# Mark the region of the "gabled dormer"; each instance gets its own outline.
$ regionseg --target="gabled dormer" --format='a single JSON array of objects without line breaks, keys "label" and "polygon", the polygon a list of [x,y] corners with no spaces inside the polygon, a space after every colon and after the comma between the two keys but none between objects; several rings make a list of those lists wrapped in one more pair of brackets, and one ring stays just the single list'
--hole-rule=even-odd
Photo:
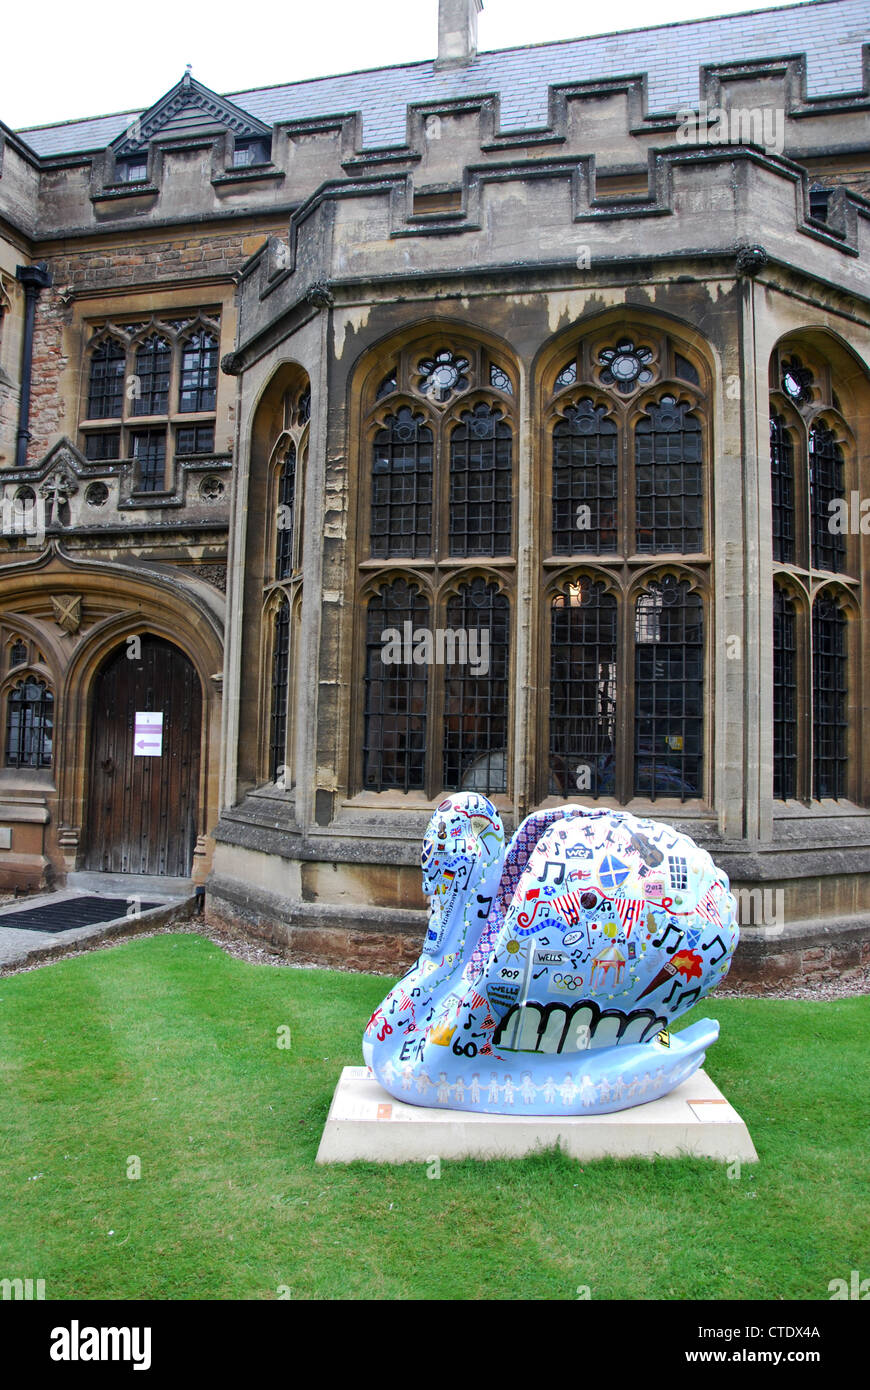
[{"label": "gabled dormer", "polygon": [[[164,154],[210,144],[214,150],[211,165],[213,183],[281,176],[271,163],[272,128],[193,78],[188,70],[179,82],[130,124],[108,146],[101,161],[95,161],[96,185],[91,193],[93,202],[132,200],[143,207],[150,205],[159,192]],[[126,211],[137,211],[132,205]]]}]

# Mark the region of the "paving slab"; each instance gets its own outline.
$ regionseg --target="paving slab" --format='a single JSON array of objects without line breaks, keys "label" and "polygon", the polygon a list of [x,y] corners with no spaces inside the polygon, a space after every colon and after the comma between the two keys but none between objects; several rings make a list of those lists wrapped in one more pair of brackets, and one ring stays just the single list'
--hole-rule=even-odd
[{"label": "paving slab", "polygon": [[666,1097],[611,1114],[562,1117],[484,1114],[416,1106],[400,1102],[383,1090],[365,1066],[345,1066],[337,1084],[316,1159],[319,1164],[362,1160],[389,1163],[424,1162],[439,1159],[520,1157],[554,1145],[575,1158],[696,1156],[725,1161],[757,1162],[758,1156],[744,1121],[704,1070],[699,1070]]},{"label": "paving slab", "polygon": [[[108,938],[135,933],[147,927],[161,926],[194,905],[195,897],[191,894],[185,897],[140,893],[138,885],[129,896],[119,897],[116,892],[105,894],[68,889],[28,897],[0,907],[0,969],[58,957],[68,947],[103,937]],[[89,899],[114,900],[117,904],[116,912],[105,919],[108,908],[96,906],[92,916],[105,918],[82,924],[82,905]],[[65,904],[68,908],[71,925],[65,929],[61,924]],[[45,914],[36,920],[28,915],[42,908]],[[35,920],[50,923],[38,929],[30,925]],[[155,904],[146,910],[141,910],[149,901]]]}]

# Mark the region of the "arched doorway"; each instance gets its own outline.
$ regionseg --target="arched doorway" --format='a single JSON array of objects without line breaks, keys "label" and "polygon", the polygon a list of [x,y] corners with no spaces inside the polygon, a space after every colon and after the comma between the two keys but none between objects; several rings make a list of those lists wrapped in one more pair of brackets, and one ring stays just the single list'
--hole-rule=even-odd
[{"label": "arched doorway", "polygon": [[[197,824],[202,698],[200,682],[192,663],[174,644],[148,634],[124,643],[107,658],[95,678],[91,717],[91,750],[84,868],[93,871],[187,877],[191,871]],[[144,713],[162,714],[161,739],[154,721],[136,720]],[[147,736],[142,732],[143,721],[152,723]]]}]

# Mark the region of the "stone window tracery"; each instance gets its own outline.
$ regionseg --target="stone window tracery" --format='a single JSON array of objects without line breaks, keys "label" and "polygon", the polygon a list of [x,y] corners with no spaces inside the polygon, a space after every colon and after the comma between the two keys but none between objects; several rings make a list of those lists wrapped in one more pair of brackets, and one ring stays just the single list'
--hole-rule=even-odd
[{"label": "stone window tracery", "polygon": [[851,511],[860,458],[849,419],[839,405],[845,383],[836,382],[835,367],[812,347],[782,345],[771,358],[771,474],[773,590],[773,796],[776,801],[838,799],[855,796],[858,786],[857,741],[850,728],[849,710],[861,706],[855,685],[861,671],[850,643],[850,613],[855,613],[861,590],[860,535],[855,533]]},{"label": "stone window tracery", "polygon": [[[364,791],[422,791],[433,797],[447,790],[474,789],[493,794],[508,791],[510,634],[514,561],[515,378],[511,367],[468,338],[442,334],[402,349],[391,362],[372,369],[361,401],[363,454],[368,464],[360,500],[362,549],[359,603],[364,612],[364,663],[360,716],[363,737],[353,781]],[[411,565],[414,572],[395,574],[396,565]]]},{"label": "stone window tracery", "polygon": [[176,458],[214,453],[220,328],[215,312],[93,324],[88,356],[88,380],[81,427],[85,457],[92,462],[136,460],[135,491],[162,492],[170,488]]},{"label": "stone window tracery", "polygon": [[[549,708],[546,779],[538,777],[539,795],[605,797],[624,803],[634,799],[706,800],[709,795],[704,724],[705,618],[711,561],[708,466],[709,401],[707,367],[693,351],[661,332],[609,332],[580,339],[571,358],[554,361],[550,407],[543,420],[545,458],[549,458],[543,575],[548,633]],[[667,568],[639,568],[667,555]]]}]

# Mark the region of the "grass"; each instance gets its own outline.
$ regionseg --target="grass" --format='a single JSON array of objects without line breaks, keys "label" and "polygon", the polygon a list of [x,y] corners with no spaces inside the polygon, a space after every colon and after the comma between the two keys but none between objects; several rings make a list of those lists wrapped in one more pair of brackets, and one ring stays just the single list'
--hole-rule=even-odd
[{"label": "grass", "polygon": [[[0,1278],[45,1278],[47,1298],[267,1299],[283,1287],[294,1298],[575,1298],[585,1284],[594,1299],[723,1298],[827,1299],[829,1281],[869,1267],[867,1121],[869,996],[824,1002],[709,999],[685,1021],[704,1014],[721,1019],[722,1035],[706,1067],[746,1120],[762,1161],[729,1180],[725,1165],[703,1160],[610,1160],[582,1165],[553,1150],[524,1160],[444,1162],[438,1181],[422,1165],[314,1167],[318,1142],[340,1066],[360,1063],[361,1029],[388,986],[377,977],[256,966],[234,959],[197,935],[163,935],[91,953],[0,981]],[[276,1046],[281,1026],[291,1027],[291,1049]]]}]

